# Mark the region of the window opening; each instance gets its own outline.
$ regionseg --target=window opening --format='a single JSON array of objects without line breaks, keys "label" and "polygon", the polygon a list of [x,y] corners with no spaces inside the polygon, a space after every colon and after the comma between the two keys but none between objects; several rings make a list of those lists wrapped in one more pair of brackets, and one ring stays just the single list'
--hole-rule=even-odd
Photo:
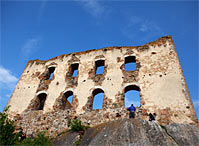
[{"label": "window opening", "polygon": [[69,96],[67,99],[71,105],[72,103],[73,95]]},{"label": "window opening", "polygon": [[78,74],[78,69],[79,65],[80,64],[76,63],[71,65],[72,71],[72,77],[76,77]]},{"label": "window opening", "polygon": [[95,89],[93,92],[93,110],[100,109],[102,109],[103,106],[104,92],[102,89]]},{"label": "window opening", "polygon": [[103,74],[104,72],[104,62],[106,61],[102,60],[97,60],[99,61],[95,61],[96,73],[97,74]]},{"label": "window opening", "polygon": [[43,110],[44,105],[46,98],[47,94],[46,93],[42,93],[37,96],[37,97],[39,101],[38,106],[39,107],[35,110]]},{"label": "window opening", "polygon": [[50,74],[49,80],[51,80],[54,74],[55,68],[56,67],[51,67],[49,68],[48,69],[48,70]]},{"label": "window opening", "polygon": [[125,71],[135,71],[136,69],[136,57],[134,56],[127,56],[129,57],[125,57]]},{"label": "window opening", "polygon": [[64,93],[62,100],[62,109],[66,109],[70,108],[72,103],[73,97],[73,92],[72,91],[68,91]]},{"label": "window opening", "polygon": [[134,85],[129,85],[131,86],[127,86],[125,89],[125,100],[124,105],[126,109],[128,107],[132,104],[134,104],[134,106],[139,107],[140,105],[140,90],[138,86]]}]

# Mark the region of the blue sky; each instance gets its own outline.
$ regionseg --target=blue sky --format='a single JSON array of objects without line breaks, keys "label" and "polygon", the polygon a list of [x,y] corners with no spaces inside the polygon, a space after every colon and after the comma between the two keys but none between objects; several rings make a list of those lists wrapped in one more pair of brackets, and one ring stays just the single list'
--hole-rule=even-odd
[{"label": "blue sky", "polygon": [[199,5],[197,1],[166,1],[162,2],[154,1],[117,1],[109,0],[105,1],[89,0],[56,0],[51,0],[31,1],[25,0],[21,1],[17,0],[1,0],[1,24],[0,75],[0,112],[4,108],[14,88],[28,61],[36,59],[45,60],[64,54],[92,49],[96,49],[111,46],[134,46],[143,45],[148,42],[153,41],[163,36],[172,35],[179,57],[193,102],[199,117],[198,75],[198,7]]}]

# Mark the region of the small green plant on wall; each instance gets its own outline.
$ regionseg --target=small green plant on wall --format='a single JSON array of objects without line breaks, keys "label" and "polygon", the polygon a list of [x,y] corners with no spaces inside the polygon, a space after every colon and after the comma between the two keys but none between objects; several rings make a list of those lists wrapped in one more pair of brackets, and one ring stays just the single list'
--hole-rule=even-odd
[{"label": "small green plant on wall", "polygon": [[76,119],[72,121],[69,119],[68,122],[68,127],[72,128],[71,129],[71,131],[77,131],[75,132],[84,131],[89,127],[84,125],[83,125],[81,121],[77,119]]},{"label": "small green plant on wall", "polygon": [[28,146],[52,146],[52,143],[49,137],[47,136],[45,136],[45,132],[41,132],[39,133],[38,133],[36,137],[32,139],[33,138],[27,138],[20,143],[19,145]]}]

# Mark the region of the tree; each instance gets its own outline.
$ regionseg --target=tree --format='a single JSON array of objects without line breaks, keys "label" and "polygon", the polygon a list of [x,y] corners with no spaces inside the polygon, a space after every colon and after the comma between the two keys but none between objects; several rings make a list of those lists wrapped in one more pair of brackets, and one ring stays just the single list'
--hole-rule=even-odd
[{"label": "tree", "polygon": [[21,135],[21,133],[17,133],[15,132],[15,128],[14,121],[13,121],[8,118],[8,114],[7,114],[9,107],[10,106],[6,107],[2,113],[0,111],[0,145],[5,145],[5,146],[9,145],[13,145],[17,143],[19,139],[19,138]]},{"label": "tree", "polygon": [[24,140],[20,140],[20,136],[21,138],[23,134],[23,132],[16,132],[15,128],[14,121],[9,119],[8,116],[8,111],[9,107],[6,107],[2,113],[0,111],[0,146],[8,146],[12,145],[31,146],[52,146],[52,142],[48,136],[45,136],[45,132],[42,132],[38,133],[36,137],[32,139],[30,138],[25,138]]}]

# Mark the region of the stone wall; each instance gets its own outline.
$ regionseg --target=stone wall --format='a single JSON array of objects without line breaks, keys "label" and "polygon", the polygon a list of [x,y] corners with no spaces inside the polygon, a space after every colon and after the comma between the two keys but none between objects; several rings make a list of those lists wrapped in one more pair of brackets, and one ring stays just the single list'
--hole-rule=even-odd
[{"label": "stone wall", "polygon": [[[102,123],[116,119],[128,117],[128,113],[124,106],[125,92],[129,90],[136,90],[140,92],[140,107],[137,107],[137,118],[147,119],[149,113],[157,113],[157,121],[161,124],[166,125],[170,123],[198,123],[197,119],[185,80],[176,51],[173,41],[171,36],[166,36],[143,46],[133,47],[109,47],[95,50],[91,50],[69,54],[59,56],[46,61],[37,60],[29,61],[7,105],[11,105],[9,116],[16,120],[17,125],[23,127],[27,135],[31,135],[41,130],[47,130],[51,136],[67,128],[67,120],[76,117],[82,120],[84,124],[93,126]],[[93,110],[92,107],[94,95],[99,92],[104,92],[103,108],[98,110]],[[133,57],[136,64],[136,70],[132,71],[125,71],[125,61]],[[96,66],[104,64],[104,74],[96,74]],[[71,105],[67,100],[68,95],[73,95],[73,99]],[[78,69],[78,74],[74,77],[72,76],[74,69]],[[49,77],[53,74],[52,78]]]}]

